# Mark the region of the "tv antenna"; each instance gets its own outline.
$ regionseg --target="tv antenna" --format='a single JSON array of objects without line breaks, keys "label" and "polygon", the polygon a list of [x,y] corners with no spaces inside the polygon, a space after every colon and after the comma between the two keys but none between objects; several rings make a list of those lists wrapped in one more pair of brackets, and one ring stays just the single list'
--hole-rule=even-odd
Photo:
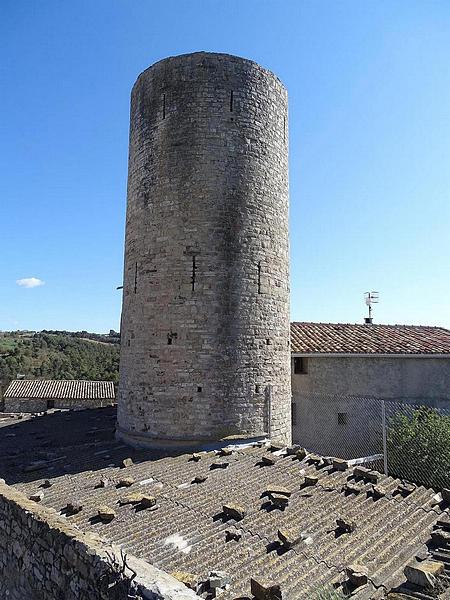
[{"label": "tv antenna", "polygon": [[373,323],[372,312],[372,304],[378,303],[379,301],[379,293],[376,291],[372,291],[370,292],[365,292],[364,296],[366,305],[368,306],[368,317],[365,317],[365,323],[367,324],[371,324]]}]

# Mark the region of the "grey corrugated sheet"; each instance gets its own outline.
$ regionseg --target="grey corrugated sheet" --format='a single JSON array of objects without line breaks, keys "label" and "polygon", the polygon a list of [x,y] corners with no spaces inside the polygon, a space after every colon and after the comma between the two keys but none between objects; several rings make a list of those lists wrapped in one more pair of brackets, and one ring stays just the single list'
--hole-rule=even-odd
[{"label": "grey corrugated sheet", "polygon": [[[61,512],[72,497],[82,503],[83,511],[67,519],[85,531],[94,531],[108,541],[121,544],[126,550],[169,572],[179,570],[191,572],[205,578],[211,570],[224,570],[231,576],[232,586],[220,596],[225,600],[250,595],[250,577],[268,578],[279,584],[289,597],[298,600],[314,598],[314,589],[331,583],[352,562],[363,563],[369,570],[370,583],[358,595],[358,600],[371,599],[376,588],[394,589],[405,581],[403,569],[416,555],[427,551],[431,531],[440,517],[449,515],[449,506],[437,504],[434,490],[419,487],[407,497],[392,494],[399,484],[398,480],[380,474],[380,484],[388,491],[388,497],[375,501],[369,493],[371,485],[360,482],[362,491],[357,495],[344,493],[343,486],[347,481],[353,481],[351,469],[344,472],[334,472],[327,467],[318,469],[307,460],[299,461],[290,456],[277,458],[275,466],[260,467],[260,459],[265,449],[255,448],[234,452],[232,456],[219,458],[206,453],[199,462],[189,461],[189,455],[164,456],[148,450],[131,450],[113,439],[114,409],[110,407],[78,413],[49,415],[24,422],[11,421],[14,439],[3,436],[10,427],[0,429],[0,475],[28,495],[39,490],[44,479],[52,479],[53,486],[45,490],[42,504]],[[284,485],[293,492],[287,510],[266,511],[261,494],[269,484]],[[154,512],[118,505],[119,498],[132,491],[143,491],[157,496],[160,507]],[[277,545],[277,531],[282,526],[306,532],[312,540],[283,553]],[[241,522],[224,521],[219,516],[225,502],[235,502],[245,507],[246,515]],[[110,524],[97,523],[93,518],[99,505],[112,506],[118,515]],[[342,516],[357,522],[356,531],[336,537],[336,518]],[[50,459],[48,468],[36,473],[22,473],[22,467],[37,458]],[[190,551],[185,552],[166,542],[174,534],[182,537]],[[137,480],[130,488],[117,489],[114,482],[126,475]],[[318,486],[302,488],[304,473],[319,476]],[[225,532],[228,528],[242,532],[241,541],[226,541]],[[121,460],[131,455],[136,463],[125,469],[120,468]],[[112,483],[108,488],[95,488],[101,477],[107,477]],[[229,462],[228,468],[211,470],[211,464],[218,461]],[[193,477],[200,474],[209,476],[203,484],[191,484]],[[9,456],[13,439],[16,454]]]}]

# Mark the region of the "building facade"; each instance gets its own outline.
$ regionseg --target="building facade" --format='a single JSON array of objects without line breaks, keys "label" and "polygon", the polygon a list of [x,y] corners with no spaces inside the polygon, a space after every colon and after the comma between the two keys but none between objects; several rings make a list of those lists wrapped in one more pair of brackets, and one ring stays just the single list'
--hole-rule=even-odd
[{"label": "building facade", "polygon": [[43,412],[50,409],[83,409],[107,406],[115,403],[115,396],[114,383],[107,381],[65,380],[14,380],[9,385],[3,397],[4,411],[11,413]]},{"label": "building facade", "polygon": [[395,404],[422,405],[450,411],[450,331],[436,327],[311,323],[291,323],[292,358],[291,362],[293,429],[293,440],[324,454],[348,454],[371,449],[378,452],[381,443],[382,401],[389,402],[387,409]]},{"label": "building facade", "polygon": [[217,441],[230,436],[249,438],[269,433],[272,438],[289,442],[291,427],[289,324],[288,163],[287,92],[277,77],[250,60],[227,55],[202,52],[165,59],[140,74],[132,92],[121,343],[120,377],[118,400],[118,437],[132,444],[151,446],[189,445]]}]

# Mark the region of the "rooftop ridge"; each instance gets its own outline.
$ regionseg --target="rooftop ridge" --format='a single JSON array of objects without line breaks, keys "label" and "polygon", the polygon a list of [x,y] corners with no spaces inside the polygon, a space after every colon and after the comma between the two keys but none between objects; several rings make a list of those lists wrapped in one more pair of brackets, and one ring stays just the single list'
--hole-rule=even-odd
[{"label": "rooftop ridge", "polygon": [[327,325],[350,326],[355,326],[367,328],[369,324],[372,327],[399,327],[410,328],[433,329],[437,329],[447,331],[450,333],[450,330],[442,326],[430,325],[424,325],[404,324],[396,323],[392,324],[386,323],[374,323],[368,324],[364,323],[336,322],[312,321],[291,321],[291,325],[293,324],[310,325]]}]

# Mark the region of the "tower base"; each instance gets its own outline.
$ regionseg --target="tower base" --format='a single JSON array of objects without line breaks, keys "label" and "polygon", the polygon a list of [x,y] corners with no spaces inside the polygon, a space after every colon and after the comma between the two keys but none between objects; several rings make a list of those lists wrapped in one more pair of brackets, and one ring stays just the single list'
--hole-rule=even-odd
[{"label": "tower base", "polygon": [[143,448],[163,450],[184,450],[188,451],[197,449],[206,450],[212,450],[231,445],[245,445],[268,440],[268,434],[264,432],[256,435],[253,434],[248,436],[243,435],[231,436],[216,440],[212,439],[185,439],[157,438],[143,433],[132,431],[128,431],[121,428],[116,424],[115,438],[135,448]]}]

